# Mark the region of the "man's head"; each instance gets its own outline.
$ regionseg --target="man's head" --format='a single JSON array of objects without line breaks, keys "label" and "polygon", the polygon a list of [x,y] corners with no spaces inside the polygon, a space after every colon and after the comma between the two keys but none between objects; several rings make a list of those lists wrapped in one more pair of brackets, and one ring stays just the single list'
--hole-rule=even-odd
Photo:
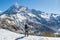
[{"label": "man's head", "polygon": [[28,23],[24,24],[27,25],[28,25]]}]

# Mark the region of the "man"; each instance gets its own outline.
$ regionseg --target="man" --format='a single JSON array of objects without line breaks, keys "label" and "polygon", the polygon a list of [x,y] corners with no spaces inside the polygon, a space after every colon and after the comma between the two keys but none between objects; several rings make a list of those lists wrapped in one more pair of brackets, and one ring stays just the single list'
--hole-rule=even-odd
[{"label": "man", "polygon": [[25,36],[28,36],[28,32],[30,29],[30,28],[28,24],[25,24]]}]

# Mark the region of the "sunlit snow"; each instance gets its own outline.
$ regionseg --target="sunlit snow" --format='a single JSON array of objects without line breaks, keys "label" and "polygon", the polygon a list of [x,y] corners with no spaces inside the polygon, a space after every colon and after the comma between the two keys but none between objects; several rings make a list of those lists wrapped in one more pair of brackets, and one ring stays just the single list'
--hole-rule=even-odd
[{"label": "sunlit snow", "polygon": [[30,35],[27,37],[26,37],[22,34],[15,33],[4,29],[0,29],[0,40],[60,40],[60,38],[52,37],[48,37],[36,36]]}]

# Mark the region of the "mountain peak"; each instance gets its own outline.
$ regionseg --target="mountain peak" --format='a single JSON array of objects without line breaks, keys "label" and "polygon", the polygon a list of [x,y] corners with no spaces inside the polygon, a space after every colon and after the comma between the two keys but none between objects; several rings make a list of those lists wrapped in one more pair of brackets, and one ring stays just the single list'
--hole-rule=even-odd
[{"label": "mountain peak", "polygon": [[14,6],[18,8],[19,8],[19,4],[16,2],[12,5]]}]

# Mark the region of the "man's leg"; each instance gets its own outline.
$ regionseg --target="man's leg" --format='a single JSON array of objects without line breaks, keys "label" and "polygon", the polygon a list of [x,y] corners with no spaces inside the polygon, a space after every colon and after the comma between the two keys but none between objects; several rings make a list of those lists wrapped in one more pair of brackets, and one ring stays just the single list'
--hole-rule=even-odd
[{"label": "man's leg", "polygon": [[28,37],[28,30],[26,33]]},{"label": "man's leg", "polygon": [[25,32],[25,37],[26,35],[26,30]]},{"label": "man's leg", "polygon": [[25,31],[25,36],[28,36],[28,31]]}]

